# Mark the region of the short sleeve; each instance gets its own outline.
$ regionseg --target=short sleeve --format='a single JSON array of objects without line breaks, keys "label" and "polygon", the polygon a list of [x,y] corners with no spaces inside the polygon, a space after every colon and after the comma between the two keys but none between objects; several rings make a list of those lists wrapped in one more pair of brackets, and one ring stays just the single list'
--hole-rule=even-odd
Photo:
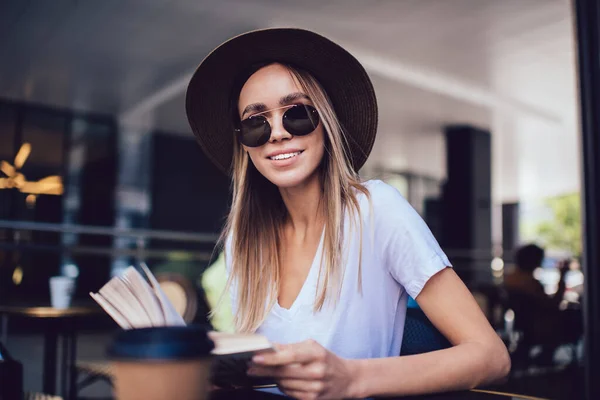
[{"label": "short sleeve", "polygon": [[414,299],[418,296],[428,280],[438,272],[447,267],[453,267],[425,222],[416,211],[396,189],[380,181],[376,181],[370,188],[374,217],[376,246],[378,246],[383,254],[383,260],[393,278],[404,287],[409,295]]}]

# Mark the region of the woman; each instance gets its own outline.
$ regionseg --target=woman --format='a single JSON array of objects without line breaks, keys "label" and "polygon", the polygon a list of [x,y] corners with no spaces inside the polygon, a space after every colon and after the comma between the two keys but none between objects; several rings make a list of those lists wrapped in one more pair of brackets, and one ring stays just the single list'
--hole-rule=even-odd
[{"label": "woman", "polygon": [[[199,65],[187,89],[186,109],[190,125],[207,156],[224,172],[232,173],[233,202],[223,235],[231,295],[237,330],[244,332],[259,332],[278,345],[278,352],[254,357],[250,375],[275,377],[282,392],[301,399],[362,397],[413,394],[471,388],[505,377],[511,365],[507,352],[420,217],[396,190],[380,181],[362,182],[357,173],[369,154],[375,138],[377,119],[376,99],[369,77],[356,59],[338,45],[315,33],[298,29],[266,29],[240,35],[219,46]],[[451,341],[452,348],[420,355],[399,357],[408,295],[413,297],[435,326]]]}]

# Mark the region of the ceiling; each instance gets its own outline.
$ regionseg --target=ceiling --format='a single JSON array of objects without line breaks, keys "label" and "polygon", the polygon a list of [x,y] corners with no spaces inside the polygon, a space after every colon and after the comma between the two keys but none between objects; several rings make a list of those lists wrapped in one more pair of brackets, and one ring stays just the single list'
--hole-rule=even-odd
[{"label": "ceiling", "polygon": [[366,175],[378,168],[408,170],[443,179],[445,172],[443,125],[450,123],[469,123],[492,131],[494,198],[499,201],[535,198],[579,190],[579,162],[574,45],[569,1],[563,0],[377,0],[283,1],[279,0],[235,1],[160,0],[46,1],[5,0],[0,5],[0,59],[11,61],[0,63],[0,97],[115,115],[124,121],[144,121],[158,129],[190,135],[184,111],[184,94],[191,72],[210,50],[229,37],[253,29],[274,26],[295,26],[316,30],[347,48],[363,63],[373,79],[380,107],[380,128],[373,154],[365,168]]}]

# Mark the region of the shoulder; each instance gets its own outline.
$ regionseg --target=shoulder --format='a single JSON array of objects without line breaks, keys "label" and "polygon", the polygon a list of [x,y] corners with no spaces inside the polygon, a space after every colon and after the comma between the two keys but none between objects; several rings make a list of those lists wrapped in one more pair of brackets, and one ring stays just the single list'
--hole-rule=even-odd
[{"label": "shoulder", "polygon": [[414,209],[396,188],[380,180],[370,180],[363,183],[370,195],[359,194],[359,200],[362,215],[367,216],[374,221],[377,226],[386,226],[393,225],[397,227],[399,223],[407,223],[416,218],[420,218]]},{"label": "shoulder", "polygon": [[380,180],[370,180],[363,183],[369,192],[369,196],[373,206],[396,205],[400,203],[407,203],[405,199],[397,189],[390,185]]}]

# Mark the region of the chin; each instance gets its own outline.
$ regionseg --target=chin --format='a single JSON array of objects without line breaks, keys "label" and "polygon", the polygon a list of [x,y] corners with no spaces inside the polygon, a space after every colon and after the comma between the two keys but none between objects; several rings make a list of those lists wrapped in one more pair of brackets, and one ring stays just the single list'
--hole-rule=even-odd
[{"label": "chin", "polygon": [[266,175],[266,178],[280,189],[297,187],[302,185],[306,183],[311,178],[312,174],[285,173],[276,172],[271,174]]},{"label": "chin", "polygon": [[280,189],[284,189],[298,187],[304,185],[314,177],[317,169],[307,171],[303,168],[295,168],[287,171],[275,170],[266,167],[266,170],[261,171],[259,170],[264,177]]}]

